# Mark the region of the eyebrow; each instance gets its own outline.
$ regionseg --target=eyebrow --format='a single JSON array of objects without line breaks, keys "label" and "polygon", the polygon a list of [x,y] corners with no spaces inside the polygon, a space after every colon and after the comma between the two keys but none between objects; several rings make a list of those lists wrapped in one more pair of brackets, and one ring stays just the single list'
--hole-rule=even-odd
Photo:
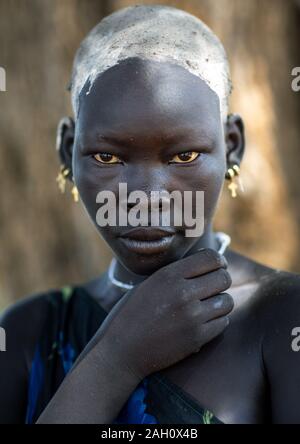
[{"label": "eyebrow", "polygon": [[[195,143],[193,144],[208,145],[213,145],[215,142],[214,138],[206,134],[201,134],[199,133],[193,137],[191,137],[191,133],[188,128],[183,130],[175,133],[166,134],[159,137],[165,144],[169,145],[176,144],[180,144],[184,140],[186,144]],[[97,134],[97,141],[111,143],[109,144],[120,146],[130,146],[131,144],[135,139],[135,137],[131,135],[127,135],[127,136],[123,138],[116,135],[111,135]]]},{"label": "eyebrow", "polygon": [[122,138],[118,136],[112,136],[100,134],[97,134],[97,141],[101,142],[105,142],[109,143],[113,145],[119,145],[125,146],[123,145],[128,145],[128,140],[133,139],[132,135],[130,138],[130,136]]}]

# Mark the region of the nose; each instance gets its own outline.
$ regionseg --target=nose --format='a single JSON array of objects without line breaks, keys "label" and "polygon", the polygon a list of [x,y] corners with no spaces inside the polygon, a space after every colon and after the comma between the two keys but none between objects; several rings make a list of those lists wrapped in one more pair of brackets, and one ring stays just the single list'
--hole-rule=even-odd
[{"label": "nose", "polygon": [[156,165],[155,167],[140,167],[128,172],[127,177],[127,195],[121,197],[119,204],[121,205],[123,209],[129,211],[138,203],[141,210],[150,212],[151,208],[155,208],[160,211],[162,211],[164,207],[163,205],[169,201],[169,194],[166,186],[168,181],[166,173],[163,169]]},{"label": "nose", "polygon": [[122,210],[128,213],[131,209],[138,205],[139,210],[146,213],[146,212],[150,215],[151,211],[156,211],[160,213],[166,212],[170,207],[170,196],[167,190],[152,190],[147,193],[141,190],[133,190],[125,195],[123,195],[119,202],[119,205]]},{"label": "nose", "polygon": [[[154,190],[156,191],[152,191],[149,193],[145,193],[145,200],[139,202],[139,207],[142,209],[146,209],[149,211],[154,208],[159,210],[161,211],[165,208],[165,204],[166,204],[170,201],[169,197],[169,193],[165,190],[158,191]],[[133,193],[132,195],[131,193],[131,200],[129,201],[127,196],[127,202],[124,202],[123,205],[126,206],[127,210],[128,211],[134,207],[136,205],[137,201],[132,200],[138,196]],[[127,195],[130,197],[130,194]]]}]

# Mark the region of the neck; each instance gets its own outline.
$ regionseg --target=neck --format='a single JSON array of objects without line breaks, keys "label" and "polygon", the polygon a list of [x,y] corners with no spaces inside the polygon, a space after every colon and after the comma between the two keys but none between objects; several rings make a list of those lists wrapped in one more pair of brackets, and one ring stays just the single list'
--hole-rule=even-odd
[{"label": "neck", "polygon": [[211,226],[209,226],[209,227],[193,247],[186,253],[184,257],[190,256],[191,255],[197,252],[199,249],[204,248],[209,248],[213,249],[218,250],[219,246],[214,232]]},{"label": "neck", "polygon": [[[117,259],[114,271],[114,277],[121,282],[130,284],[134,285],[138,284],[147,278],[148,276],[139,275],[125,268]],[[204,248],[209,248],[213,249],[218,250],[218,242],[212,229],[210,225],[205,232],[192,248],[183,256],[186,257],[192,254],[196,253],[199,249]]]}]

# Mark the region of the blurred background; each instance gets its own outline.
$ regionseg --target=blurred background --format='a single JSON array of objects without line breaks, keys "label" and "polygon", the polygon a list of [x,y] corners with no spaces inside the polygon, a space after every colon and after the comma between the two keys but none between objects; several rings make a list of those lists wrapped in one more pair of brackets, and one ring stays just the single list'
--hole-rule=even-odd
[{"label": "blurred background", "polygon": [[[66,89],[69,82],[73,56],[83,37],[102,17],[122,7],[137,4],[128,0],[0,0],[0,65],[6,69],[6,92],[0,92],[0,240],[0,309],[24,296],[66,284],[82,282],[96,276],[105,269],[111,258],[108,248],[98,236],[81,205],[73,203],[69,190],[64,196],[59,193],[55,179],[60,167],[55,150],[56,125],[61,116],[72,115],[69,94]],[[231,234],[234,249],[270,266],[300,272],[300,121],[300,93],[292,92],[292,68],[300,65],[300,2],[295,0],[213,0],[159,1],[139,1],[138,4],[166,4],[184,9],[205,21],[221,39],[227,51],[231,65],[234,88],[230,109],[242,115],[246,126],[247,150],[242,167],[245,193],[235,200],[231,199],[229,192],[225,186],[216,218],[215,228]]]}]

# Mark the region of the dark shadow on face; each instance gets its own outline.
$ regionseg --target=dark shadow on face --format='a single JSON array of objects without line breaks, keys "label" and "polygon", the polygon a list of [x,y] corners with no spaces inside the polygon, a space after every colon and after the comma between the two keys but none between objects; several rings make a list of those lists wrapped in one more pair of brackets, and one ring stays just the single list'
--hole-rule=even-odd
[{"label": "dark shadow on face", "polygon": [[[147,275],[167,264],[184,256],[196,245],[200,238],[185,237],[183,227],[175,227],[176,232],[172,237],[172,241],[160,250],[148,250],[144,253],[136,244],[130,246],[119,236],[130,227],[99,227],[96,221],[96,215],[100,205],[95,202],[98,191],[109,190],[118,195],[119,182],[127,183],[128,194],[134,190],[141,190],[150,195],[150,191],[204,191],[205,231],[210,229],[213,216],[224,180],[226,169],[226,154],[223,123],[221,119],[218,96],[199,78],[178,65],[151,61],[134,58],[125,60],[102,74],[95,81],[90,91],[87,84],[81,94],[78,118],[76,122],[72,166],[74,178],[84,205],[90,217],[105,240],[125,267],[136,273]],[[190,162],[185,162],[186,157],[180,154],[196,151],[198,157]],[[109,153],[101,156],[103,163],[93,157],[99,153]],[[107,163],[117,159],[119,163]]]}]

